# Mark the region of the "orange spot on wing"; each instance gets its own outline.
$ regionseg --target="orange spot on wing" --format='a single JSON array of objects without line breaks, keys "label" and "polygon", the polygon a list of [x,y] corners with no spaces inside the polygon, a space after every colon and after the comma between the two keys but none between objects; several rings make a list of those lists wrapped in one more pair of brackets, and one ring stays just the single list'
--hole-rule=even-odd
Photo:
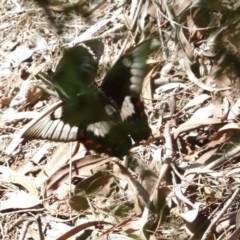
[{"label": "orange spot on wing", "polygon": [[85,144],[89,144],[92,145],[93,143],[93,141],[92,140],[89,140],[85,141]]},{"label": "orange spot on wing", "polygon": [[142,105],[142,102],[140,101],[139,100],[136,104],[139,109]]}]

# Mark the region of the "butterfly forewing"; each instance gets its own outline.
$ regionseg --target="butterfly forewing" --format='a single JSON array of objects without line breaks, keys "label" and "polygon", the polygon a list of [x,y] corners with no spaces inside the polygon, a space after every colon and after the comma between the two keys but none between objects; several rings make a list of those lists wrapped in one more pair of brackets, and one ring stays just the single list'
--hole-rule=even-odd
[{"label": "butterfly forewing", "polygon": [[74,98],[78,95],[87,91],[89,86],[94,83],[95,78],[97,74],[99,60],[102,54],[104,47],[103,43],[97,40],[90,40],[85,42],[71,48],[65,50],[62,58],[57,67],[54,75],[52,79],[52,84],[53,84],[61,99],[64,100]]},{"label": "butterfly forewing", "polygon": [[113,67],[109,70],[107,74],[103,80],[101,86],[101,88],[105,94],[116,102],[120,109],[124,100],[125,96],[140,96],[143,81],[147,73],[147,67],[146,62],[147,58],[154,48],[158,43],[156,39],[150,39],[145,41],[137,46],[131,49],[125,54],[117,60]]},{"label": "butterfly forewing", "polygon": [[64,115],[69,116],[66,112],[62,117],[55,113],[63,110],[68,108],[65,104],[60,105],[56,110],[53,109],[51,113],[45,116],[44,116],[37,121],[24,132],[22,136],[27,138],[40,139],[44,139],[56,141],[62,141],[66,142],[70,141],[74,141],[78,139],[78,129],[80,128],[70,123],[68,118],[64,117]]},{"label": "butterfly forewing", "polygon": [[155,39],[150,39],[145,41],[137,46],[131,49],[119,59],[109,71],[106,76],[103,80],[101,87],[104,93],[114,101],[115,101],[117,105],[120,110],[120,114],[123,122],[122,128],[125,129],[132,138],[136,141],[140,141],[148,138],[151,132],[147,121],[147,117],[144,111],[144,106],[140,99],[140,95],[143,81],[147,73],[147,67],[146,62],[147,58],[152,51],[159,46],[159,42]]}]

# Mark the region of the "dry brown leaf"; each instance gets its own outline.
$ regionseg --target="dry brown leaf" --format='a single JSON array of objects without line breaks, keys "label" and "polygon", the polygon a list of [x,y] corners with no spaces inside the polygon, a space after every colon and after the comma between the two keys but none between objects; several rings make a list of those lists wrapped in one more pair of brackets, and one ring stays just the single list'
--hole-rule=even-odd
[{"label": "dry brown leaf", "polygon": [[178,38],[182,47],[182,48],[184,51],[186,60],[184,61],[187,61],[187,57],[190,62],[193,62],[194,58],[194,55],[193,48],[190,44],[189,42],[186,38],[183,32],[183,28],[181,25],[178,29]]},{"label": "dry brown leaf", "polygon": [[220,119],[214,118],[200,118],[196,119],[190,120],[182,124],[175,130],[174,134],[174,138],[177,138],[179,134],[184,132],[192,130],[200,127],[201,126],[212,124],[217,124],[222,123],[224,122]]},{"label": "dry brown leaf", "polygon": [[[199,171],[200,167],[202,167],[207,160],[214,154],[215,154],[218,148],[217,148],[209,150],[205,153],[192,164],[189,169],[186,170],[184,176],[184,180],[181,181],[181,183],[184,187],[181,188],[183,195],[185,193],[190,184],[189,183],[194,179],[196,174],[194,173],[192,174],[187,174],[190,172],[195,172],[197,173]],[[195,166],[197,167],[194,167]]]},{"label": "dry brown leaf", "polygon": [[210,95],[206,94],[201,94],[197,96],[193,99],[192,99],[189,101],[187,103],[184,107],[183,109],[187,109],[195,106],[198,105],[202,104],[202,103],[211,98]]},{"label": "dry brown leaf", "polygon": [[132,190],[133,196],[135,199],[135,208],[136,214],[142,214],[143,209],[144,209],[147,204],[149,197],[148,193],[138,181],[134,179],[127,169],[122,165],[119,163],[115,161],[115,163],[119,168],[119,173],[121,176],[121,178],[126,179],[129,185],[131,190]]},{"label": "dry brown leaf", "polygon": [[219,88],[217,87],[213,87],[209,86],[202,82],[203,79],[205,79],[206,78],[201,79],[198,79],[193,72],[190,66],[190,63],[187,57],[185,55],[184,57],[184,63],[186,74],[187,72],[188,79],[199,87],[203,89],[204,90],[211,92],[215,91],[219,91],[228,90],[232,88],[230,87],[223,87]]},{"label": "dry brown leaf", "polygon": [[173,7],[172,5],[173,11],[174,11],[176,16],[178,16],[183,13],[183,11],[187,10],[189,6],[190,6],[193,1],[191,0],[183,0],[185,1],[180,0],[176,0],[175,2],[174,0]]},{"label": "dry brown leaf", "polygon": [[233,105],[231,108],[227,117],[228,120],[232,119],[235,120],[240,114],[240,99],[238,99]]},{"label": "dry brown leaf", "polygon": [[91,227],[98,227],[102,225],[112,225],[111,223],[103,221],[94,221],[90,222],[84,223],[78,226],[74,227],[69,231],[57,238],[55,239],[58,240],[64,240],[68,239],[72,236],[73,236],[81,231],[82,231]]},{"label": "dry brown leaf", "polygon": [[42,203],[42,199],[41,201],[39,198],[27,193],[23,192],[18,192],[16,193],[11,193],[9,199],[7,200],[2,200],[1,203],[0,207],[0,211],[3,211],[15,209],[15,210],[20,209],[27,209],[31,208],[36,207]]},{"label": "dry brown leaf", "polygon": [[195,203],[192,207],[192,209],[188,210],[184,213],[180,214],[182,215],[180,216],[188,222],[193,222],[195,220],[199,213],[199,208],[201,204],[202,203]]},{"label": "dry brown leaf", "polygon": [[[29,178],[29,177],[22,175],[18,174],[11,172],[13,173],[4,173],[0,175],[0,178],[2,182],[4,182],[16,184],[20,185],[26,189],[29,193],[31,195],[37,198],[39,197],[38,192],[36,188],[32,183],[32,182]],[[0,169],[3,170],[3,168]]]},{"label": "dry brown leaf", "polygon": [[148,104],[150,104],[148,103],[152,101],[152,84],[151,77],[155,69],[154,67],[147,75],[144,80],[143,82],[142,89],[142,94],[141,92],[143,100],[146,105]]},{"label": "dry brown leaf", "polygon": [[213,140],[203,149],[206,150],[214,148],[219,145],[226,142],[234,133],[234,131],[232,130],[227,130],[223,131],[220,131],[212,137]]},{"label": "dry brown leaf", "polygon": [[[71,171],[71,176],[73,177],[78,175],[82,176],[91,174],[95,171],[98,171],[99,166],[105,164],[110,161],[110,158],[106,157],[92,156],[87,156],[81,159],[72,160],[72,161],[71,165],[69,164],[66,164],[58,168],[54,175],[51,176],[46,183],[46,195],[48,196],[62,184],[69,181],[69,177],[70,171]],[[69,167],[72,166],[71,170]]]},{"label": "dry brown leaf", "polygon": [[112,21],[111,18],[107,18],[109,19],[104,19],[99,21],[89,28],[79,36],[75,38],[71,41],[70,46],[73,46],[78,44],[79,43],[88,39],[91,39],[98,30],[102,28],[108,24]]},{"label": "dry brown leaf", "polygon": [[185,89],[186,87],[186,85],[181,83],[169,83],[164,85],[160,87],[159,87],[155,90],[156,94],[158,94],[162,93],[167,92],[174,89]]},{"label": "dry brown leaf", "polygon": [[74,154],[75,150],[74,147],[70,147],[72,143],[61,143],[58,147],[54,152],[50,161],[46,164],[42,170],[38,175],[34,181],[36,186],[40,187],[41,185],[55,174],[56,174],[61,167],[71,158],[70,149],[72,149]]}]

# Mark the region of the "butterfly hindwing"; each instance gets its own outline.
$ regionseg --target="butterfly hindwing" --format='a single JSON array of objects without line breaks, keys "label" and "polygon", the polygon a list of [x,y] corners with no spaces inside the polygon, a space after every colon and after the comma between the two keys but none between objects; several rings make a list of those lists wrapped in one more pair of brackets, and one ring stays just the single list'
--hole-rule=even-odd
[{"label": "butterfly hindwing", "polygon": [[151,130],[148,124],[148,119],[145,113],[144,105],[142,101],[141,101],[139,97],[133,97],[127,96],[129,97],[125,97],[121,110],[121,117],[123,122],[122,126],[128,133],[133,139],[136,143],[144,139],[146,140],[149,136],[151,134]]},{"label": "butterfly hindwing", "polygon": [[[99,153],[106,153],[112,156],[122,157],[127,154],[132,145],[131,140],[126,132],[121,130],[121,121],[120,117],[117,113],[115,108],[108,99],[101,92],[95,89],[94,93],[85,94],[81,95],[74,99],[67,100],[57,105],[51,110],[49,114],[46,114],[27,129],[22,135],[22,137],[37,139],[44,139],[63,142],[78,141],[82,142],[88,150],[93,150]],[[87,110],[92,109],[92,112]]]},{"label": "butterfly hindwing", "polygon": [[85,137],[82,136],[81,142],[84,143],[85,147],[89,150],[93,150],[98,153],[105,153],[111,156],[113,156],[121,158],[127,154],[129,150],[132,146],[132,144],[131,140],[128,135],[125,131],[122,131],[121,125],[117,124],[115,123],[117,122],[109,121],[105,121],[103,122],[99,122],[92,124],[90,124],[87,128],[85,133]]}]

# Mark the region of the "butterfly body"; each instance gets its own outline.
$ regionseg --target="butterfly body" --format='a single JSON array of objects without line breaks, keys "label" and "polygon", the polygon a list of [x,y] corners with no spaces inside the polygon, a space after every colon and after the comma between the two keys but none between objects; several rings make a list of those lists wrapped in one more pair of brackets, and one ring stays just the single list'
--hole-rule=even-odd
[{"label": "butterfly body", "polygon": [[[62,60],[59,64],[53,80],[53,84],[57,91],[62,101],[62,103],[55,108],[47,115],[35,122],[28,130],[23,133],[23,137],[30,138],[37,138],[58,141],[79,141],[83,143],[88,150],[93,150],[99,153],[106,153],[111,156],[122,157],[127,154],[132,145],[131,137],[134,141],[140,141],[148,138],[151,132],[140,96],[141,89],[143,80],[147,72],[146,59],[151,51],[151,45],[155,43],[153,39],[144,42],[136,47],[131,49],[118,60],[113,67],[109,70],[100,87],[93,85],[94,77],[97,73],[97,67],[100,56],[103,49],[102,44],[98,40],[83,43],[93,45],[93,50],[86,52],[87,47],[84,46],[66,51]],[[82,55],[79,60],[76,53],[70,53],[76,50],[77,48]],[[70,64],[69,68],[64,64]]]}]

